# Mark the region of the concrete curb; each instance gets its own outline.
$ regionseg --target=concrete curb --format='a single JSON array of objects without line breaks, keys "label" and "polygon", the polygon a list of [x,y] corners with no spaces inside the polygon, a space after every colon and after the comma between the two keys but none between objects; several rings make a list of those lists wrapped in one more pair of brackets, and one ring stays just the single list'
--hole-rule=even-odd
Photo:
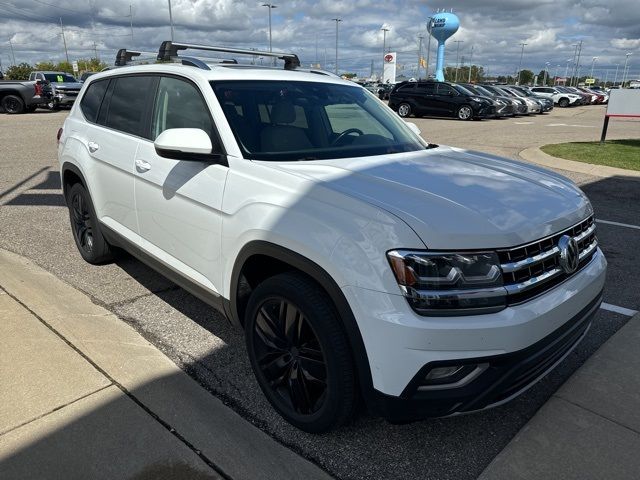
[{"label": "concrete curb", "polygon": [[511,479],[515,480],[578,479],[582,480],[593,479],[624,480],[637,477],[640,467],[640,401],[640,359],[637,354],[640,337],[640,313],[637,313],[571,376],[493,460],[481,474],[478,480]]},{"label": "concrete curb", "polygon": [[211,460],[225,476],[236,479],[286,479],[290,478],[327,479],[332,478],[316,465],[301,457],[249,423],[204,389],[154,346],[128,325],[111,312],[93,303],[90,298],[22,256],[0,248],[0,286],[38,318],[151,415],[200,454]]},{"label": "concrete curb", "polygon": [[565,170],[601,177],[623,177],[634,180],[640,181],[640,171],[631,170],[592,164],[563,159],[549,155],[541,151],[539,147],[532,147],[524,150],[519,153],[520,157],[527,161],[541,165],[545,167]]}]

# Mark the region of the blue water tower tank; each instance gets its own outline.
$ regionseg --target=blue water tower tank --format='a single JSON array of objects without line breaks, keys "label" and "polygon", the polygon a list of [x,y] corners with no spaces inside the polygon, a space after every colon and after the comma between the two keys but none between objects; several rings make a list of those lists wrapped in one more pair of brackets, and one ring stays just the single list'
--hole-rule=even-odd
[{"label": "blue water tower tank", "polygon": [[429,27],[430,34],[438,41],[436,72],[436,80],[440,81],[444,81],[444,60],[445,44],[446,40],[456,33],[459,28],[460,23],[458,17],[452,13],[442,12],[434,15],[431,19]]}]

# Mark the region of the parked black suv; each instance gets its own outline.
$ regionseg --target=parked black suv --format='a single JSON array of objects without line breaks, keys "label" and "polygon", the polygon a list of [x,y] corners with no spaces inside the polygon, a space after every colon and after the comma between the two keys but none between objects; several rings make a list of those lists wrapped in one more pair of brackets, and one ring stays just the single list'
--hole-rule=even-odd
[{"label": "parked black suv", "polygon": [[405,82],[397,85],[390,94],[388,105],[402,117],[407,117],[412,114],[416,116],[437,116],[456,117],[462,120],[477,119],[495,116],[496,112],[496,105],[494,101],[488,98],[476,95],[457,84],[444,82],[428,81],[424,82]]}]

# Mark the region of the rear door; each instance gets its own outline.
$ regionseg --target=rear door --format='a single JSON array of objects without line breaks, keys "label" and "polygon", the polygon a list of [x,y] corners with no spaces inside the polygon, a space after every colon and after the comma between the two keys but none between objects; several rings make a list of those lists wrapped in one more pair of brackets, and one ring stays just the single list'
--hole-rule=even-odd
[{"label": "rear door", "polygon": [[[145,123],[151,106],[152,94],[156,79],[148,75],[128,75],[100,81],[100,88],[107,87],[97,115],[94,119],[86,118],[89,122],[85,135],[85,147],[91,159],[90,171],[84,173],[90,178],[90,191],[100,222],[136,244],[138,229],[134,197],[134,162],[140,139],[146,127]],[[94,83],[93,82],[81,101],[84,105]]]},{"label": "rear door", "polygon": [[421,114],[428,115],[437,115],[440,109],[437,101],[435,97],[436,91],[434,82],[419,82],[416,87],[416,103],[418,106]]},{"label": "rear door", "polygon": [[452,115],[457,111],[458,105],[455,99],[458,94],[450,85],[439,83],[436,91],[435,102],[439,115]]},{"label": "rear door", "polygon": [[147,138],[141,141],[135,160],[135,194],[137,215],[143,249],[182,276],[198,283],[210,293],[218,296],[221,289],[221,264],[220,251],[222,216],[221,207],[228,166],[207,161],[178,160],[159,156],[155,150],[153,142],[162,131],[173,128],[200,128],[210,136],[215,151],[221,152],[222,148],[208,105],[198,86],[187,78],[173,76],[160,76],[154,98]]}]

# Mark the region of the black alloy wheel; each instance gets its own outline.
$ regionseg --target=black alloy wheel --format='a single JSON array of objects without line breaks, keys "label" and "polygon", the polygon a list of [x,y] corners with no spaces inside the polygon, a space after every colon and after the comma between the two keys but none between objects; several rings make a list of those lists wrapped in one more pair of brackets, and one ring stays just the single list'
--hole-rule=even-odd
[{"label": "black alloy wheel", "polygon": [[561,98],[559,101],[559,106],[563,108],[564,108],[568,107],[570,102],[569,101],[567,98]]},{"label": "black alloy wheel", "polygon": [[76,245],[81,255],[85,261],[94,264],[101,264],[112,259],[111,249],[109,245],[102,235],[92,203],[89,194],[81,184],[77,183],[70,188],[68,195],[68,205],[72,230]]},{"label": "black alloy wheel", "polygon": [[288,422],[305,431],[313,433],[324,432],[343,424],[353,416],[356,404],[356,390],[355,369],[347,339],[338,316],[329,297],[316,283],[299,273],[283,273],[267,279],[257,286],[252,293],[247,306],[245,328],[247,348],[253,371],[264,394],[272,405]]},{"label": "black alloy wheel", "polygon": [[11,114],[18,114],[23,112],[25,108],[24,101],[19,97],[15,95],[7,95],[2,98],[2,107],[6,113]]},{"label": "black alloy wheel", "polygon": [[254,342],[259,366],[270,387],[275,391],[282,401],[299,414],[308,415],[318,411],[326,395],[327,387],[327,371],[325,359],[317,337],[311,326],[297,307],[284,298],[273,297],[262,304],[258,313],[254,333]]}]

